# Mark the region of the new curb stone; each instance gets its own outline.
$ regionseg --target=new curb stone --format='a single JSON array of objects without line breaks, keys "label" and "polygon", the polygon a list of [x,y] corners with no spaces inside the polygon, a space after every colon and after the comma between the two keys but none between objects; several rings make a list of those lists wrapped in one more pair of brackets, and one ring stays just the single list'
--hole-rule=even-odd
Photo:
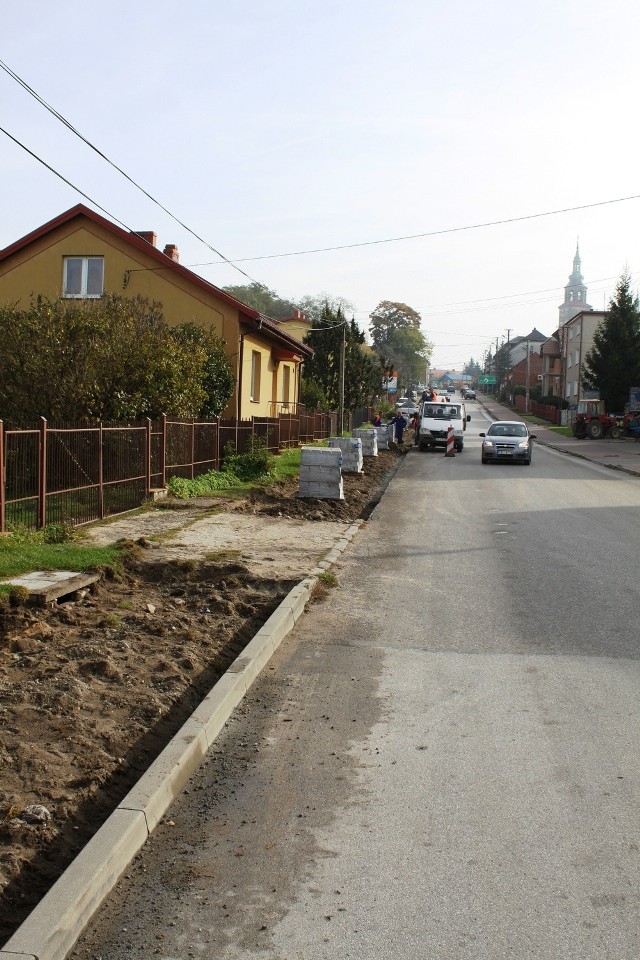
[{"label": "new curb stone", "polygon": [[0,960],[64,960],[99,907],[199,765],[230,716],[279,645],[304,612],[319,573],[331,566],[342,554],[362,525],[362,520],[353,524],[310,575],[292,589],[129,793],[1,950]]}]

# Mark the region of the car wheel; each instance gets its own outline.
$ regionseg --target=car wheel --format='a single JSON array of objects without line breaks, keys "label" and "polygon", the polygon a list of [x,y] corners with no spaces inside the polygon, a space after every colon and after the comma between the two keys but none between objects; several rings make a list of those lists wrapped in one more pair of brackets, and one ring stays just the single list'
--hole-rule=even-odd
[{"label": "car wheel", "polygon": [[526,464],[524,465],[531,465],[532,460],[530,455],[530,457],[526,459],[525,459],[524,463]]},{"label": "car wheel", "polygon": [[603,436],[604,430],[602,423],[598,420],[593,420],[588,424],[587,429],[587,434],[590,439],[599,439]]}]

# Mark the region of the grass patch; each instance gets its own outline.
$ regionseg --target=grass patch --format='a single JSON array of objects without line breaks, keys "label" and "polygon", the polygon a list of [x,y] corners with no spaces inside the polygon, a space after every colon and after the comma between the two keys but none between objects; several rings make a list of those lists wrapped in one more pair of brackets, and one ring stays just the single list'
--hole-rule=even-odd
[{"label": "grass patch", "polygon": [[[65,530],[63,542],[55,542],[56,533],[49,528],[42,531],[15,531],[0,537],[0,580],[15,577],[36,570],[67,570],[79,572],[99,567],[118,566],[121,560],[121,550],[116,547],[94,547],[77,545],[66,540],[67,534]],[[9,592],[9,586],[0,584],[0,592]]]},{"label": "grass patch", "polygon": [[[256,487],[264,487],[281,480],[299,476],[302,450],[298,448],[289,448],[282,451],[276,456],[265,452],[262,446],[256,444],[255,449],[244,455],[230,454],[225,457],[222,471],[211,470],[191,480],[177,477],[170,479],[167,485],[171,493],[178,499],[187,499],[199,496],[210,496],[219,493],[234,495],[245,493]],[[328,440],[317,443],[312,446],[328,446]]]},{"label": "grass patch", "polygon": [[574,435],[571,427],[567,426],[555,425],[548,425],[548,429],[555,433],[562,436],[573,437]]},{"label": "grass patch", "polygon": [[324,571],[318,574],[318,580],[322,582],[326,587],[334,588],[338,586],[339,582],[336,576],[332,573]]}]

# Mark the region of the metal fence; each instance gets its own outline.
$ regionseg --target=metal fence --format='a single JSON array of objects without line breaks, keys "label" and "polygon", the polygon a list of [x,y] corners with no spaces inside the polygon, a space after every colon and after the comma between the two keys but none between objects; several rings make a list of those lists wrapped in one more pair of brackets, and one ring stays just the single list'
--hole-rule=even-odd
[{"label": "metal fence", "polygon": [[336,414],[298,408],[275,417],[241,420],[219,419],[203,421],[163,417],[158,421],[149,420],[127,424],[100,423],[94,424],[50,423],[43,418],[35,425],[19,425],[0,421],[0,533],[17,526],[35,529],[59,522],[76,526],[134,509],[156,488],[163,488],[171,477],[193,478],[212,469],[219,469],[224,456],[229,453],[245,453],[250,449],[253,437],[261,437],[270,452],[324,439],[336,432]]}]

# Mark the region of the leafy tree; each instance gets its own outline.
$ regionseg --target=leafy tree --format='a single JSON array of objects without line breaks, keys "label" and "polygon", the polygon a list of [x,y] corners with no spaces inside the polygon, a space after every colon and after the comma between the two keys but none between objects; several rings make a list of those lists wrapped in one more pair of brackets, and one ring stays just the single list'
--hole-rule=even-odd
[{"label": "leafy tree", "polygon": [[289,301],[280,297],[276,292],[271,290],[264,285],[254,281],[247,285],[231,285],[223,288],[227,293],[268,317],[278,320],[290,316],[295,308]]},{"label": "leafy tree", "polygon": [[628,401],[629,388],[640,383],[640,314],[638,298],[631,292],[631,277],[625,272],[618,282],[614,296],[610,301],[607,313],[595,332],[592,345],[585,358],[582,373],[582,384],[587,390],[600,390],[600,398],[604,401],[607,412],[622,412]]},{"label": "leafy tree", "polygon": [[299,300],[297,306],[305,316],[312,324],[321,322],[325,308],[328,306],[335,314],[339,309],[344,316],[355,311],[354,305],[349,301],[342,297],[322,293],[314,296],[306,295]]},{"label": "leafy tree", "polygon": [[186,333],[182,336],[164,322],[160,304],[142,297],[130,298],[109,294],[98,301],[37,298],[26,310],[6,306],[0,309],[0,416],[21,420],[32,420],[40,416],[61,420],[118,420],[157,416],[164,412],[182,416],[196,416],[207,402],[207,366],[210,356],[208,347]]},{"label": "leafy tree", "polygon": [[303,395],[306,395],[305,381],[310,381],[322,391],[330,408],[338,408],[340,399],[340,377],[342,341],[345,337],[345,386],[344,401],[345,409],[353,409],[366,404],[369,399],[380,391],[381,381],[381,370],[379,360],[362,350],[365,342],[364,335],[353,319],[347,322],[340,308],[334,309],[327,303],[318,319],[314,321],[311,331],[305,336],[305,342],[313,346],[315,352],[313,358],[305,362],[302,386]]},{"label": "leafy tree", "polygon": [[191,322],[172,329],[171,334],[177,343],[190,347],[203,348],[206,354],[202,385],[206,395],[198,415],[204,418],[214,418],[220,416],[233,393],[235,379],[225,350],[224,341],[211,331],[207,331]]},{"label": "leafy tree", "polygon": [[301,379],[300,392],[301,403],[309,409],[328,409],[329,405],[322,386],[312,377],[306,375]]},{"label": "leafy tree", "polygon": [[384,365],[390,363],[398,372],[400,381],[406,386],[421,379],[432,352],[432,346],[426,339],[420,329],[420,314],[406,304],[387,301],[382,301],[370,315],[370,329],[373,346],[384,359]]}]

